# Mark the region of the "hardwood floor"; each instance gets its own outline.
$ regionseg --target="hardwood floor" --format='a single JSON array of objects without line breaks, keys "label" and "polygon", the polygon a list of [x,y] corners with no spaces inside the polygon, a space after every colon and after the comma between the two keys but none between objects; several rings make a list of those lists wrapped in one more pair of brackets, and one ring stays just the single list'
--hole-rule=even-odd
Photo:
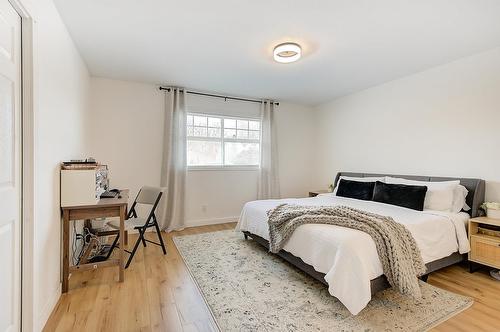
[{"label": "hardwood floor", "polygon": [[[69,281],[70,292],[61,296],[43,331],[206,331],[217,331],[216,326],[206,305],[170,237],[178,235],[195,234],[234,228],[234,224],[223,224],[188,229],[163,235],[167,248],[167,255],[162,255],[160,248],[156,246],[140,247],[130,267],[125,271],[125,283],[117,283],[118,275],[116,268],[108,268],[76,274]],[[500,331],[500,283],[492,279],[485,270],[470,274],[465,266],[453,266],[432,274],[427,281],[433,285],[460,294],[471,296],[476,300],[472,307],[436,327],[433,331]],[[135,239],[132,234],[128,246],[134,245]],[[153,239],[154,233],[146,236]]]}]

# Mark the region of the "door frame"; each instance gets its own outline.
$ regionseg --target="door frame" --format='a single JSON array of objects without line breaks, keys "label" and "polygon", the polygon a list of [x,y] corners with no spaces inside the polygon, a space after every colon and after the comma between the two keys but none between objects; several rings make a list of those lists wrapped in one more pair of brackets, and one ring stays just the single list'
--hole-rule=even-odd
[{"label": "door frame", "polygon": [[21,215],[21,327],[21,331],[33,331],[34,325],[33,275],[34,269],[33,251],[34,245],[34,159],[35,144],[34,135],[34,103],[35,99],[34,92],[35,70],[34,55],[35,51],[34,34],[35,19],[32,15],[33,11],[29,8],[26,0],[8,0],[21,18],[21,132]]}]

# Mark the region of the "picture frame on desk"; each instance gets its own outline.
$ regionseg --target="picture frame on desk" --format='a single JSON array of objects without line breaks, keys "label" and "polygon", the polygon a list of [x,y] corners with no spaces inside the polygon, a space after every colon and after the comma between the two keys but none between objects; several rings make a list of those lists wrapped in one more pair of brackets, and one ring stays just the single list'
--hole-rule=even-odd
[{"label": "picture frame on desk", "polygon": [[63,164],[61,167],[60,176],[60,182],[61,190],[60,203],[61,207],[96,204],[99,200],[101,195],[108,187],[108,170],[107,165],[96,164],[92,165],[84,164],[85,168],[80,168],[80,164],[74,165]]}]

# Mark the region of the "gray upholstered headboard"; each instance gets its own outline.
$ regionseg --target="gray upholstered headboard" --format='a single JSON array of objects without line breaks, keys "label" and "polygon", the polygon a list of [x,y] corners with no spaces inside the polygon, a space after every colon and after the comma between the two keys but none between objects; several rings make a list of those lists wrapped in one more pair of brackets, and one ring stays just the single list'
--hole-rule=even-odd
[{"label": "gray upholstered headboard", "polygon": [[473,217],[479,216],[479,206],[484,202],[485,190],[485,181],[481,179],[465,178],[442,177],[428,176],[403,175],[383,174],[362,173],[348,172],[340,172],[336,175],[334,186],[336,186],[339,180],[340,176],[363,177],[381,177],[386,176],[397,177],[411,180],[428,181],[436,181],[434,182],[442,181],[459,180],[461,185],[463,185],[469,191],[465,202],[472,208],[468,213]]}]

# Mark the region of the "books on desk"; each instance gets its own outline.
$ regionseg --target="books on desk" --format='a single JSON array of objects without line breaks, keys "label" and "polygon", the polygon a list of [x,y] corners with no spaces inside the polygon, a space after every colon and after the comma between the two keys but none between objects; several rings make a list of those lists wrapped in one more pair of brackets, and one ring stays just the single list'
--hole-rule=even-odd
[{"label": "books on desk", "polygon": [[64,169],[68,170],[77,169],[94,169],[100,165],[94,160],[70,160],[72,161],[68,161],[62,162],[61,168]]}]

